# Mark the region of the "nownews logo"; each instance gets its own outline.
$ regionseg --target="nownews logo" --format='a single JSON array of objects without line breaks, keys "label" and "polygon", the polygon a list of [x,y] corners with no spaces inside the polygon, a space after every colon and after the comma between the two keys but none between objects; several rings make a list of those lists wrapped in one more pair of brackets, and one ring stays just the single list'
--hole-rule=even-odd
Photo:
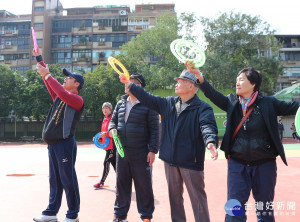
[{"label": "nownews logo", "polygon": [[231,216],[239,216],[243,214],[243,209],[241,204],[238,200],[234,199],[231,199],[227,201],[224,208],[227,214]]}]

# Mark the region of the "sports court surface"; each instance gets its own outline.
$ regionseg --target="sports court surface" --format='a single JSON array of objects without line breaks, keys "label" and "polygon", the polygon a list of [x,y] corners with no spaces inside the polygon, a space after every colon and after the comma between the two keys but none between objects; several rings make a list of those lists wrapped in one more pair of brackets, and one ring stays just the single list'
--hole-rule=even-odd
[{"label": "sports court surface", "polygon": [[[46,145],[42,143],[8,143],[0,142],[0,215],[1,221],[10,222],[30,222],[34,216],[38,215],[44,210],[47,205],[49,192],[48,175],[48,158]],[[81,208],[79,214],[79,218],[81,222],[107,222],[113,217],[113,208],[115,197],[115,174],[112,168],[105,184],[105,189],[99,190],[94,190],[92,185],[99,181],[102,173],[104,156],[105,152],[95,147],[92,143],[85,142],[78,142],[78,149],[76,167],[79,185],[81,200]],[[274,205],[275,213],[277,222],[300,222],[300,144],[287,139],[284,142],[289,167],[285,166],[279,157],[277,159],[278,175]],[[224,158],[223,152],[219,151],[219,158],[216,162],[211,160],[208,152],[205,164],[205,179],[211,222],[219,222],[224,221],[225,212],[224,207],[226,200],[226,188],[227,162]],[[155,210],[152,222],[171,222],[167,190],[167,186],[164,173],[163,162],[156,157],[153,170],[153,182],[155,198]],[[136,207],[135,192],[133,188],[131,206],[128,217],[129,222],[140,222]],[[188,222],[194,222],[192,208],[186,190],[184,191],[185,207]],[[255,216],[255,203],[251,196],[248,207],[253,209],[248,211],[248,222],[256,221]],[[63,196],[62,206],[57,216],[59,221],[63,221],[67,209],[66,204],[65,196]]]}]

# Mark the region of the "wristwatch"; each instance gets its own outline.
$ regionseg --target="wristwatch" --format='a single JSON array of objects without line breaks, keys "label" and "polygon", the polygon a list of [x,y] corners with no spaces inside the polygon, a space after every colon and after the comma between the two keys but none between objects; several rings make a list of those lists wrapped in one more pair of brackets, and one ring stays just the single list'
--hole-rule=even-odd
[{"label": "wristwatch", "polygon": [[52,75],[50,73],[45,76],[45,80],[46,80]]}]

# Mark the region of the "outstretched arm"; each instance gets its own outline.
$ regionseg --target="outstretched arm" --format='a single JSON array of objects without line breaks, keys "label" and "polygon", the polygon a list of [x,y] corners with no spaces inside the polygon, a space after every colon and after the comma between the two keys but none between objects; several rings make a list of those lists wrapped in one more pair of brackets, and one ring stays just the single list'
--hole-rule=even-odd
[{"label": "outstretched arm", "polygon": [[192,62],[188,62],[188,60],[185,64],[186,67],[189,72],[195,74],[195,75],[199,81],[199,88],[203,91],[204,95],[208,98],[216,105],[222,109],[222,110],[227,111],[227,107],[229,100],[227,96],[225,96],[221,93],[215,89],[214,89],[212,85],[210,85],[208,81],[206,81],[199,69],[194,67],[194,63]]},{"label": "outstretched arm", "polygon": [[[57,97],[55,93],[51,88],[47,82],[46,80],[45,82],[45,76],[51,73],[49,72],[44,76],[45,75],[41,75],[43,79],[44,83],[45,84],[48,91],[51,96],[53,101],[54,101],[56,97]],[[33,54],[36,58],[38,62],[39,62],[43,61],[42,57],[39,51],[39,49],[37,53],[33,48]],[[48,67],[46,64],[46,68],[48,69]]]},{"label": "outstretched arm", "polygon": [[143,105],[151,109],[156,111],[161,114],[167,105],[167,100],[164,98],[157,96],[151,94],[145,91],[143,88],[132,83],[128,80],[127,81],[124,75],[120,75],[120,80],[123,84],[124,83],[126,90],[130,91]]}]

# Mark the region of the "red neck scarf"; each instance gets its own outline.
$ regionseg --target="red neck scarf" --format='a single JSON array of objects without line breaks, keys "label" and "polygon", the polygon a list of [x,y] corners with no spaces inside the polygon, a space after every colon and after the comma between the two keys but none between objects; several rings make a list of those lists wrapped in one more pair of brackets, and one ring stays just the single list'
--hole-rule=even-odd
[{"label": "red neck scarf", "polygon": [[258,91],[254,92],[250,98],[245,99],[244,97],[240,96],[239,97],[239,101],[242,107],[243,115],[244,117],[246,114],[248,106],[249,107],[253,104],[257,97],[258,93]]}]

